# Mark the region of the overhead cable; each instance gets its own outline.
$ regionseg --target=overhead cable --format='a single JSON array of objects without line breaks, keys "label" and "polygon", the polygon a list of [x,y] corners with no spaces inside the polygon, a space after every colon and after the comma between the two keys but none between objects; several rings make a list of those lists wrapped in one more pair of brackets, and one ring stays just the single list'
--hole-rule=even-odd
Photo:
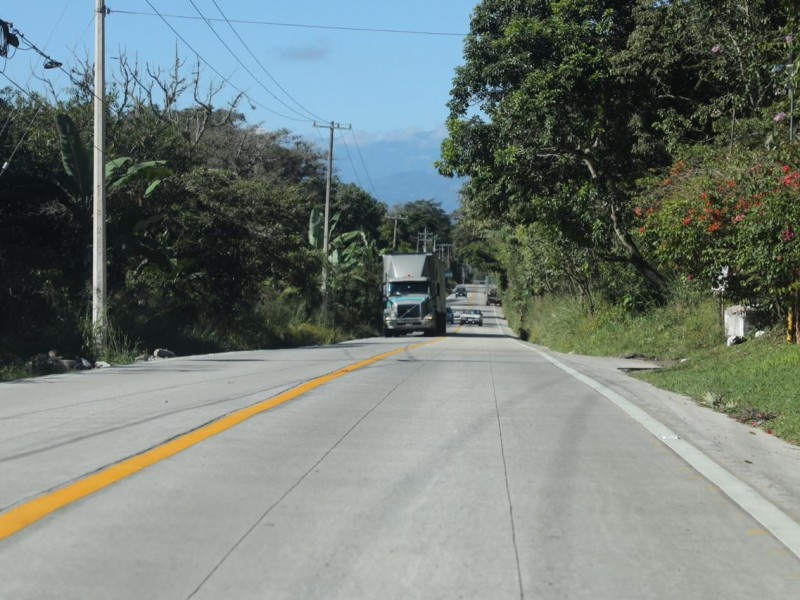
[{"label": "overhead cable", "polygon": [[369,171],[365,162],[354,132],[351,128],[351,135],[353,139],[355,145],[362,165],[366,174],[368,180],[374,197],[378,200],[378,195],[375,186],[372,181]]},{"label": "overhead cable", "polygon": [[252,51],[242,38],[234,27],[231,20],[225,15],[216,0],[211,0],[230,28],[250,55],[269,78],[287,97],[306,113],[317,120],[325,120],[309,110],[297,101],[287,90],[282,87],[279,83],[265,67]]},{"label": "overhead cable", "polygon": [[364,187],[359,176],[358,171],[350,153],[349,148],[343,135],[340,130],[339,135],[340,139],[345,149],[348,159],[350,163],[359,186],[362,190]]},{"label": "overhead cable", "polygon": [[193,48],[186,40],[152,4],[149,0],[144,0],[169,28],[197,57],[201,61],[224,81],[243,96],[253,103],[259,106],[265,110],[280,117],[297,122],[309,122],[309,119],[301,119],[283,114],[274,110],[255,99],[232,83],[229,78],[221,74],[218,70]]},{"label": "overhead cable", "polygon": [[[393,29],[381,28],[367,28],[305,24],[263,21],[249,20],[239,20],[231,20],[232,23],[269,26],[332,30],[347,31],[369,33],[380,33],[414,35],[461,37],[466,37],[467,33]],[[151,13],[136,11],[116,10],[112,11],[116,13],[144,16],[154,16],[176,18],[176,19],[199,20],[200,17],[188,15],[179,15],[171,14]],[[222,20],[220,19],[209,19],[212,20]]]},{"label": "overhead cable", "polygon": [[263,84],[259,78],[255,76],[246,65],[241,61],[237,55],[228,45],[215,29],[208,18],[205,17],[193,0],[189,0],[191,4],[198,13],[204,20],[206,24],[211,30],[217,38],[236,61],[259,85],[279,103],[291,111],[302,119],[311,122],[313,118],[308,117],[298,111],[280,99],[268,88]]}]

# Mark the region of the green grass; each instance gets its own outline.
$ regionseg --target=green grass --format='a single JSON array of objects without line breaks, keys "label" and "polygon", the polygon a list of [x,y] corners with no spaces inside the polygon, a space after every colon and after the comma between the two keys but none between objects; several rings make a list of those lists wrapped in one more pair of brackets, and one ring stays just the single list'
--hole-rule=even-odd
[{"label": "green grass", "polygon": [[680,359],[702,348],[711,348],[724,341],[718,304],[713,299],[683,298],[640,315],[633,315],[618,307],[607,305],[598,306],[593,316],[588,315],[585,307],[577,299],[561,297],[545,297],[534,302],[527,308],[524,323],[513,315],[509,315],[513,327],[526,329],[530,341],[561,351],[590,355],[619,356],[633,354],[663,360]]},{"label": "green grass", "polygon": [[[800,444],[800,394],[796,380],[800,365],[800,346],[786,346],[783,335],[777,329],[758,339],[751,339],[740,345],[727,348],[721,323],[719,305],[714,298],[684,293],[665,306],[652,309],[643,314],[633,315],[616,306],[600,306],[591,317],[575,298],[551,297],[532,301],[521,311],[506,309],[512,326],[527,333],[529,340],[558,351],[601,356],[618,356],[637,355],[673,364],[661,370],[634,375],[663,389],[689,396],[700,404],[727,414],[733,418],[761,428],[794,444]],[[524,319],[519,318],[519,312],[526,314]]]},{"label": "green grass", "polygon": [[695,353],[685,362],[671,368],[656,372],[642,373],[635,375],[658,387],[686,395],[711,408],[727,413],[733,418],[762,428],[794,444],[800,444],[800,393],[797,386],[797,374],[800,367],[800,346],[786,346],[782,335],[775,333],[730,348],[723,346]]}]

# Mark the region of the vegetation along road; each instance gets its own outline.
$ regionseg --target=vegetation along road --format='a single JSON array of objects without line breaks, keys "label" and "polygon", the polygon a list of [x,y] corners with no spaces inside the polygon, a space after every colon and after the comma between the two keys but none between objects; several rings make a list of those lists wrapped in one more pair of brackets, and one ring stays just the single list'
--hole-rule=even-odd
[{"label": "vegetation along road", "polygon": [[[53,51],[5,6],[0,18],[0,157],[0,598],[383,598],[704,599],[800,598],[800,233],[799,4],[793,0],[577,0],[561,1],[475,0],[463,41],[463,62],[453,72],[437,157],[408,146],[461,188],[456,212],[425,191],[391,207],[372,191],[340,177],[314,118],[295,131],[252,116],[251,82],[239,89],[178,42],[162,63],[138,62],[140,38],[113,53],[103,111],[95,111],[94,66]],[[467,298],[448,297],[452,309],[483,309],[482,326],[449,324],[446,336],[384,338],[381,255],[430,252],[444,263],[434,296],[466,285]],[[350,65],[330,73],[353,95],[385,93],[370,104],[396,113],[398,99]],[[393,317],[441,324],[442,308],[420,296]],[[268,9],[249,7],[226,24],[236,32],[241,19],[276,22]],[[409,36],[437,30],[386,23],[380,35]],[[308,100],[334,89],[308,76]],[[92,132],[104,113],[104,152]],[[20,61],[30,63],[30,85],[17,75]],[[418,36],[397,57],[420,52]],[[191,36],[205,57],[220,54]],[[486,292],[494,287],[498,305],[487,306]]]},{"label": "vegetation along road", "polygon": [[[7,598],[522,598],[697,598],[796,597],[800,591],[800,480],[786,480],[784,473],[800,473],[798,453],[781,441],[626,376],[619,368],[648,368],[642,361],[555,355],[513,337],[497,307],[483,308],[483,293],[474,285],[467,299],[452,304],[457,310],[473,303],[485,310],[485,326],[450,326],[447,338],[371,338],[329,346],[197,356],[7,383],[0,388],[0,596]],[[746,442],[747,462],[738,456]]]}]

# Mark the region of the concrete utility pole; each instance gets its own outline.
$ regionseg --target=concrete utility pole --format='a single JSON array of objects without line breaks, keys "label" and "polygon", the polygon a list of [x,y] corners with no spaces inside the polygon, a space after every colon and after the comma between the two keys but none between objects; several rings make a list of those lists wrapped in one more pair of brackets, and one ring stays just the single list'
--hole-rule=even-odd
[{"label": "concrete utility pole", "polygon": [[96,0],[95,35],[94,109],[94,126],[93,181],[94,188],[93,203],[93,249],[92,320],[97,352],[102,355],[107,346],[107,315],[106,240],[105,155],[105,41],[104,22],[108,11],[105,5],[105,0]]},{"label": "concrete utility pole", "polygon": [[350,129],[352,125],[343,126],[332,121],[326,125],[313,123],[313,127],[328,128],[330,132],[328,157],[326,187],[324,218],[323,243],[323,266],[322,289],[322,309],[323,317],[327,319],[328,293],[328,283],[329,267],[328,263],[329,249],[329,231],[330,209],[330,196],[332,175],[333,153],[334,130],[339,129]]}]

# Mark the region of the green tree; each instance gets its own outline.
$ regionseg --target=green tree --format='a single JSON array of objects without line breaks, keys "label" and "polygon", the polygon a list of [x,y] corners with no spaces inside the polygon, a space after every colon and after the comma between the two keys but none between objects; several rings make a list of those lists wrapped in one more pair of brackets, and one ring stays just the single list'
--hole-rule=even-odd
[{"label": "green tree", "polygon": [[476,7],[465,46],[465,64],[457,69],[450,101],[449,137],[443,144],[441,173],[471,177],[469,200],[465,208],[474,215],[518,223],[542,221],[559,227],[567,237],[576,238],[576,224],[585,230],[580,234],[584,244],[597,244],[598,251],[610,260],[626,260],[656,288],[663,289],[666,280],[648,263],[630,234],[629,210],[632,176],[653,165],[654,147],[639,143],[648,130],[641,114],[641,80],[620,80],[611,60],[623,50],[634,25],[631,3],[624,1],[576,1],[521,3],[510,0],[486,0]]},{"label": "green tree", "polygon": [[439,244],[450,242],[452,225],[451,219],[441,207],[441,203],[431,200],[424,199],[396,205],[389,212],[389,217],[382,230],[382,238],[385,246],[392,249],[395,223],[393,217],[398,217],[397,224],[397,252],[421,252],[426,245],[424,239],[427,231],[427,250],[432,253],[434,243]]},{"label": "green tree", "polygon": [[644,82],[642,98],[649,107],[654,133],[646,142],[660,139],[672,154],[683,154],[682,147],[688,144],[704,144],[715,141],[732,153],[737,144],[753,147],[762,145],[771,128],[771,118],[781,109],[775,109],[776,100],[788,112],[787,88],[791,85],[787,63],[800,59],[793,50],[790,14],[797,11],[796,5],[773,0],[694,0],[690,2],[651,2],[640,0],[634,12],[635,27],[628,38],[627,48],[614,58],[620,77]]}]

